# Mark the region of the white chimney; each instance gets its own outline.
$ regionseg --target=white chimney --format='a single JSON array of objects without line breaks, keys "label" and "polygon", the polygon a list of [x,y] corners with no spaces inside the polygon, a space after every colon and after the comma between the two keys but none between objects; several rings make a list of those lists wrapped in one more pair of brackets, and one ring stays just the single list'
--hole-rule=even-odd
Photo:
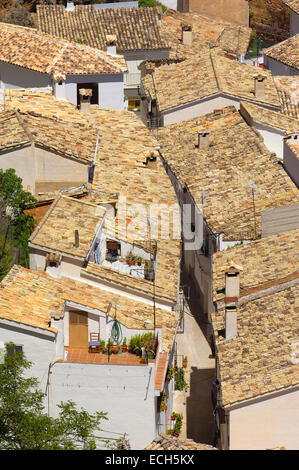
[{"label": "white chimney", "polygon": [[189,25],[183,24],[181,25],[182,29],[182,42],[184,45],[188,45],[191,46],[192,44],[192,27]]},{"label": "white chimney", "polygon": [[231,266],[225,273],[225,333],[225,337],[227,340],[235,338],[237,335],[237,303],[239,299],[240,293],[240,270],[243,269],[236,266]]},{"label": "white chimney", "polygon": [[80,110],[81,112],[86,114],[90,114],[90,108],[92,92],[92,89],[88,89],[82,88],[80,90],[79,88],[80,106]]},{"label": "white chimney", "polygon": [[198,148],[201,150],[206,149],[209,147],[210,143],[209,139],[210,137],[210,132],[209,132],[205,130],[199,130],[198,133]]},{"label": "white chimney", "polygon": [[260,100],[264,100],[265,98],[265,79],[267,78],[261,75],[259,75],[254,77],[254,93],[256,98]]},{"label": "white chimney", "polygon": [[116,49],[116,47],[117,39],[115,35],[107,35],[106,38],[106,50],[107,54],[114,56],[117,54]]},{"label": "white chimney", "polygon": [[75,7],[74,2],[69,0],[67,0],[66,12],[67,11],[74,11]]},{"label": "white chimney", "polygon": [[237,311],[236,306],[226,306],[225,309],[225,339],[229,340],[232,339],[236,338],[237,334]]}]

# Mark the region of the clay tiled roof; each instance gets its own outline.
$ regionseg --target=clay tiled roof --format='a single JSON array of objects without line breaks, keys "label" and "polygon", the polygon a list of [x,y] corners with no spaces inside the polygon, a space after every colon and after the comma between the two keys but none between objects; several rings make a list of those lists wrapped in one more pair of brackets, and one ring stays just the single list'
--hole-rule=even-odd
[{"label": "clay tiled roof", "polygon": [[[221,49],[236,56],[246,53],[249,43],[251,29],[246,27],[237,26],[220,20],[218,21],[195,12],[190,12],[184,13],[173,10],[168,10],[163,14],[162,23],[161,35],[171,45],[170,58],[180,58],[189,59],[193,57],[197,57],[210,48],[220,45]],[[187,45],[182,43],[181,32],[181,24],[186,24],[192,27],[192,45]]]},{"label": "clay tiled roof", "polygon": [[[46,215],[38,225],[29,240],[33,244],[53,250],[58,252],[67,253],[74,256],[85,258],[88,252],[94,238],[98,224],[101,222],[105,212],[105,209],[87,201],[86,199],[81,200],[59,195],[52,205]],[[79,231],[79,246],[75,247],[75,230]]]},{"label": "clay tiled roof", "polygon": [[276,60],[294,69],[299,69],[299,34],[291,37],[271,47],[264,50],[264,55],[271,58]]},{"label": "clay tiled roof", "polygon": [[[56,279],[39,270],[32,271],[15,265],[0,284],[0,317],[9,320],[53,331],[57,331],[53,326],[49,327],[49,323],[52,315],[62,316],[65,302],[70,301],[106,312],[110,301],[112,305],[112,309],[116,311],[119,322],[129,328],[146,330],[145,322],[153,323],[153,310],[151,306],[108,291],[99,289],[84,283],[64,278]],[[157,323],[162,328],[163,336],[163,348],[166,352],[172,345],[178,322],[178,313],[170,312],[156,308]]]},{"label": "clay tiled roof", "polygon": [[73,158],[82,162],[90,163],[93,161],[96,147],[97,135],[97,129],[93,126],[87,124],[70,122],[69,121],[46,116],[28,111],[23,113],[12,108],[0,114],[0,150],[3,151],[33,143],[54,152],[62,154],[66,157]]},{"label": "clay tiled roof", "polygon": [[56,38],[33,29],[4,23],[0,23],[0,61],[6,62],[12,64],[32,70],[54,76],[64,76],[68,74],[112,74],[125,72],[127,69],[123,56],[112,56],[103,51],[91,48],[85,45],[72,43],[63,39]]},{"label": "clay tiled roof", "polygon": [[240,102],[240,111],[242,115],[246,120],[249,124],[253,121],[270,125],[277,128],[281,130],[286,134],[295,132],[295,131],[299,132],[299,120],[289,116],[273,110],[270,110],[248,102]]},{"label": "clay tiled roof", "polygon": [[[240,286],[241,292],[269,282],[275,281],[277,279],[286,277],[299,270],[299,254],[298,250],[299,230],[295,230],[278,234],[235,247],[218,252],[213,255],[213,296],[215,301],[221,300],[224,296],[222,292],[217,293],[223,286],[223,282],[225,270],[232,264],[236,264],[243,267],[240,280]],[[275,249],[273,253],[273,246]]]},{"label": "clay tiled roof", "polygon": [[[294,204],[299,201],[299,196],[297,188],[275,157],[273,157],[251,127],[247,125],[234,107],[226,107],[218,112],[212,113],[190,120],[167,126],[158,130],[158,139],[162,147],[161,151],[164,158],[174,174],[182,185],[186,184],[199,209],[203,211],[204,218],[214,233],[222,231],[224,240],[232,240],[253,239],[256,231],[258,237],[261,233],[261,212],[286,205]],[[198,130],[205,130],[210,132],[208,149],[198,149]],[[254,186],[254,201],[252,191],[252,182]]]},{"label": "clay tiled roof", "polygon": [[288,7],[296,13],[299,14],[299,0],[282,0],[282,3]]},{"label": "clay tiled roof", "polygon": [[104,50],[106,49],[106,35],[112,35],[116,36],[117,44],[117,50],[122,51],[145,50],[168,48],[168,44],[161,38],[158,20],[158,14],[161,10],[157,7],[145,8],[132,8],[94,9],[92,5],[77,5],[73,11],[66,11],[65,7],[60,5],[37,5],[37,13],[38,29],[54,36],[61,37],[76,42],[84,42],[92,47]]},{"label": "clay tiled roof", "polygon": [[282,113],[294,118],[299,119],[299,87],[298,78],[295,76],[275,76],[274,79],[278,91],[278,95],[281,103],[281,111]]},{"label": "clay tiled roof", "polygon": [[[269,71],[263,70],[262,75],[266,77],[265,82],[265,99],[257,99],[254,94],[254,78],[258,75],[256,67],[241,63],[237,61],[226,58],[219,54],[211,52],[204,54],[198,58],[184,61],[180,63],[169,65],[164,65],[158,68],[151,74],[149,74],[142,78],[142,82],[145,93],[149,93],[152,99],[156,99],[160,113],[162,112],[190,102],[222,93],[243,99],[247,99],[256,102],[268,104],[280,108],[280,103],[272,75]],[[201,71],[200,75],[197,70]]]},{"label": "clay tiled roof", "polygon": [[81,112],[68,100],[59,100],[54,98],[52,92],[52,88],[37,89],[11,89],[5,90],[4,99],[4,110],[16,110],[24,114],[29,113],[41,115],[53,119],[53,120],[78,123],[85,125],[90,125],[89,119],[88,115]]},{"label": "clay tiled roof", "polygon": [[[298,301],[299,261],[298,253],[299,229],[274,236],[217,253],[213,258],[214,301],[217,302],[217,311],[211,315],[216,342],[216,349],[219,365],[222,400],[223,406],[227,406],[273,392],[291,389],[299,384],[299,371],[296,363],[293,359],[295,343],[299,341]],[[236,264],[242,268],[240,275],[240,296],[237,305],[237,337],[228,341],[220,333],[225,326],[225,312],[222,293],[225,283],[225,271],[228,267]]]},{"label": "clay tiled roof", "polygon": [[146,447],[145,450],[157,451],[158,450],[162,451],[167,450],[173,451],[176,450],[219,450],[207,444],[197,443],[191,439],[180,437],[182,438],[178,438],[164,433],[160,433],[154,440],[151,444]]}]

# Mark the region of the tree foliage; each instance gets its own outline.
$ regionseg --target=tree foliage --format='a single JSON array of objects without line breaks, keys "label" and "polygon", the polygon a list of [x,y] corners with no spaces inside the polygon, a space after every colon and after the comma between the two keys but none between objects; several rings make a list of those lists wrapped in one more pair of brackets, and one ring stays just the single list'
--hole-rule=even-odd
[{"label": "tree foliage", "polygon": [[29,27],[33,27],[33,23],[30,14],[28,10],[24,5],[23,0],[14,0],[10,6],[7,10],[2,11],[1,17],[1,21],[12,24]]},{"label": "tree foliage", "polygon": [[29,192],[23,190],[22,179],[17,176],[14,169],[9,169],[5,171],[0,169],[0,214],[1,228],[5,230],[4,238],[4,244],[0,246],[0,258],[1,260],[5,250],[7,251],[6,242],[7,244],[7,230],[9,230],[12,242],[14,246],[20,249],[19,263],[28,268],[29,259],[28,240],[34,228],[35,224],[34,220],[32,216],[23,212],[27,209],[34,207],[36,200]]},{"label": "tree foliage", "polygon": [[58,418],[54,419],[45,413],[43,403],[45,394],[38,389],[38,382],[36,378],[25,377],[25,372],[32,366],[21,351],[15,351],[13,343],[7,345],[7,351],[0,366],[0,450],[90,450],[96,448],[96,439],[93,434],[100,429],[100,421],[108,419],[105,412],[89,413],[83,409],[78,410],[74,402],[68,401],[59,405],[60,413]]}]

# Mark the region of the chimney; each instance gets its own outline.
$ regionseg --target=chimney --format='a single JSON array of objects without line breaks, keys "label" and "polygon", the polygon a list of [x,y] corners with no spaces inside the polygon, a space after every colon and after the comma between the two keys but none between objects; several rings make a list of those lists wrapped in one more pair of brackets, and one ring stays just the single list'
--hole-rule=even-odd
[{"label": "chimney", "polygon": [[237,304],[240,294],[240,270],[243,269],[236,266],[231,266],[225,273],[225,332],[225,338],[228,340],[235,338],[237,335]]},{"label": "chimney", "polygon": [[67,11],[74,11],[75,7],[74,2],[69,0],[67,0],[66,12]]},{"label": "chimney", "polygon": [[62,74],[58,74],[53,76],[53,94],[56,99],[65,99],[65,84],[66,76]]},{"label": "chimney", "polygon": [[260,100],[264,100],[265,96],[265,79],[267,78],[261,75],[259,75],[254,77],[254,94],[256,98]]},{"label": "chimney", "polygon": [[152,153],[148,156],[146,158],[146,162],[144,162],[144,165],[148,167],[147,168],[156,170],[157,168],[157,156]]},{"label": "chimney", "polygon": [[78,248],[79,246],[79,231],[76,229],[74,232],[74,247]]},{"label": "chimney", "polygon": [[107,54],[114,56],[117,54],[116,49],[116,47],[117,39],[115,35],[107,35],[106,38],[106,50]]},{"label": "chimney", "polygon": [[189,25],[183,24],[181,25],[182,29],[182,42],[184,45],[188,45],[191,46],[192,44],[192,27]]},{"label": "chimney", "polygon": [[209,147],[210,143],[209,139],[210,137],[210,132],[205,130],[199,130],[198,133],[198,148],[201,150],[207,149]]},{"label": "chimney", "polygon": [[88,89],[82,88],[80,90],[79,88],[80,106],[80,110],[81,112],[86,114],[90,114],[90,108],[92,92],[92,89]]}]

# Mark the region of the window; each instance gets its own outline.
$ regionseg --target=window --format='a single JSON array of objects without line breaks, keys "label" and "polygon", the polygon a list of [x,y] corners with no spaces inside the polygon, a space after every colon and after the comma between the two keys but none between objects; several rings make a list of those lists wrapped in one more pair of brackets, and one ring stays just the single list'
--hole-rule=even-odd
[{"label": "window", "polygon": [[6,348],[6,350],[8,355],[12,355],[16,352],[23,352],[23,345],[15,345],[14,343],[13,348],[10,349]]},{"label": "window", "polygon": [[140,111],[140,98],[138,97],[130,97],[128,100],[128,110],[131,111]]},{"label": "window", "polygon": [[121,245],[119,242],[110,240],[107,240],[106,251],[106,260],[112,262],[117,261],[117,260],[121,254]]}]

